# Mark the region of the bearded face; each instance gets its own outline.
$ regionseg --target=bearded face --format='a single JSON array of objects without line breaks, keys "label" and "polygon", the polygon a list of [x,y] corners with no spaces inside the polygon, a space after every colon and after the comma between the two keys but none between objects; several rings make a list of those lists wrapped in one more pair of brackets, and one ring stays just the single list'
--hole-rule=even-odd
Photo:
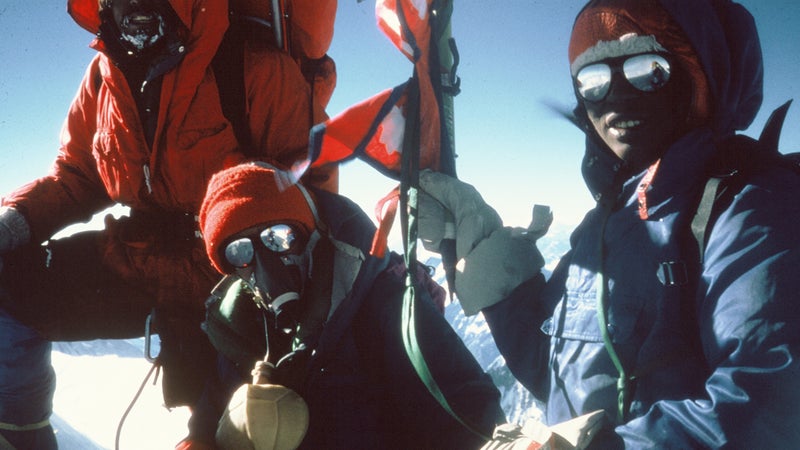
[{"label": "bearded face", "polygon": [[111,11],[114,21],[119,29],[122,40],[129,46],[131,51],[138,52],[151,48],[163,38],[165,31],[165,19],[159,4],[165,0],[111,0],[106,5]]}]

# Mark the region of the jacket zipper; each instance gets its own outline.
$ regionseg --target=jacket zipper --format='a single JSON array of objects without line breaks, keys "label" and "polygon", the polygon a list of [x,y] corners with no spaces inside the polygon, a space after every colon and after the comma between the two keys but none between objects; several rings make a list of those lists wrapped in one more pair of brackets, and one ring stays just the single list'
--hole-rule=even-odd
[{"label": "jacket zipper", "polygon": [[145,164],[143,167],[144,178],[148,193],[148,194],[152,194],[153,193],[151,181],[151,177],[149,165]]}]

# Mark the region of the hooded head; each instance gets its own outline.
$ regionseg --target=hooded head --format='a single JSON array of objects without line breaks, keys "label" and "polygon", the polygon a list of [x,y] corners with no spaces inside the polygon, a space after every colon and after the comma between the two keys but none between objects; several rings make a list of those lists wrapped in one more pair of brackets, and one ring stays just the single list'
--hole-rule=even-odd
[{"label": "hooded head", "polygon": [[118,53],[135,57],[150,55],[155,56],[168,38],[177,39],[181,25],[180,21],[167,0],[100,0],[100,16],[103,23],[100,36],[107,45],[113,45]]},{"label": "hooded head", "polygon": [[[95,35],[99,30],[102,21],[100,13],[103,9],[108,9],[113,0],[67,0],[67,7],[68,12],[78,25]],[[168,3],[179,17],[181,21],[187,28],[191,29],[196,15],[194,12],[195,7],[199,6],[204,9],[213,7],[213,11],[227,11],[227,1],[199,0],[158,0]],[[227,13],[222,16],[227,17]]]},{"label": "hooded head", "polygon": [[[205,68],[211,61],[228,26],[228,2],[224,0],[157,0],[166,9],[181,23],[181,28],[185,30],[185,35],[181,39],[187,50],[186,60],[188,66]],[[78,25],[95,35],[100,32],[103,21],[103,15],[108,13],[108,3],[114,0],[67,0],[67,8],[68,12]],[[188,74],[181,76],[180,84],[188,89],[193,89],[205,73],[200,70],[191,70]],[[98,38],[92,45],[100,51],[106,50],[106,45]]]},{"label": "hooded head", "polygon": [[762,96],[763,67],[759,40],[752,16],[742,6],[727,0],[591,0],[581,11],[575,21],[569,46],[569,60],[572,74],[587,64],[608,58],[647,52],[666,52],[674,59],[679,69],[689,77],[691,85],[691,98],[686,120],[687,129],[709,125],[718,136],[727,136],[750,125],[760,107]]},{"label": "hooded head", "polygon": [[591,137],[596,135],[613,155],[622,160],[627,170],[637,172],[662,156],[669,146],[689,130],[702,125],[708,118],[708,91],[703,72],[688,40],[657,0],[607,0],[592,2],[585,7],[574,24],[569,50],[570,67],[579,101],[578,116],[586,120]]},{"label": "hooded head", "polygon": [[[709,129],[714,138],[721,140],[750,125],[761,105],[763,68],[759,41],[752,16],[741,6],[728,0],[591,0],[579,13],[574,24],[569,47],[569,62],[573,74],[585,65],[610,58],[622,60],[628,55],[655,53],[666,55],[681,83],[676,95],[686,95],[685,107],[678,109],[678,114],[669,117],[679,126],[670,138],[661,143],[668,147],[684,134],[698,128]],[[651,149],[652,153],[635,167],[621,164],[617,152],[611,152],[593,126],[587,127],[587,142],[582,171],[588,186],[597,200],[605,193],[613,193],[620,180],[626,179],[632,169],[637,174],[642,163],[653,162],[669,148]],[[589,121],[585,104],[580,99],[576,112],[579,119]]]}]

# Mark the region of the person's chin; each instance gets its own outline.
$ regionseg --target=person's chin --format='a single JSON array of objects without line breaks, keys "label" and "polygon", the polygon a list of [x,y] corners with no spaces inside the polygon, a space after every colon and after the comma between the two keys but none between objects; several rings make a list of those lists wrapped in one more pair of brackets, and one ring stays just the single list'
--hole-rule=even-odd
[{"label": "person's chin", "polygon": [[630,143],[617,139],[607,139],[606,143],[613,153],[617,155],[621,159],[626,161],[631,158],[632,154],[635,150],[635,146],[630,145]]},{"label": "person's chin", "polygon": [[637,172],[648,165],[651,158],[647,155],[651,154],[652,146],[638,145],[630,143],[625,143],[617,141],[613,145],[609,146],[614,154],[624,161],[629,169]]}]

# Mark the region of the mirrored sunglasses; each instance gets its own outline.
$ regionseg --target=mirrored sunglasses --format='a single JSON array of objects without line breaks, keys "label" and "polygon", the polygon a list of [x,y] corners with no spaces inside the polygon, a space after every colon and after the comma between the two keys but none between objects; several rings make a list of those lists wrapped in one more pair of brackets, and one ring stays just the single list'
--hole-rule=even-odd
[{"label": "mirrored sunglasses", "polygon": [[255,245],[260,245],[273,252],[280,254],[289,252],[292,248],[297,236],[293,227],[287,224],[278,224],[267,227],[259,233],[254,235],[240,238],[232,241],[225,248],[224,254],[227,261],[236,268],[244,268],[249,266],[252,262],[255,255]]},{"label": "mirrored sunglasses", "polygon": [[596,102],[605,99],[610,89],[613,74],[620,71],[629,83],[641,92],[654,92],[664,87],[670,78],[671,72],[671,65],[665,57],[657,54],[640,54],[619,59],[623,62],[605,63],[597,63],[586,66],[580,69],[574,79],[576,88],[581,97],[587,101]]}]

